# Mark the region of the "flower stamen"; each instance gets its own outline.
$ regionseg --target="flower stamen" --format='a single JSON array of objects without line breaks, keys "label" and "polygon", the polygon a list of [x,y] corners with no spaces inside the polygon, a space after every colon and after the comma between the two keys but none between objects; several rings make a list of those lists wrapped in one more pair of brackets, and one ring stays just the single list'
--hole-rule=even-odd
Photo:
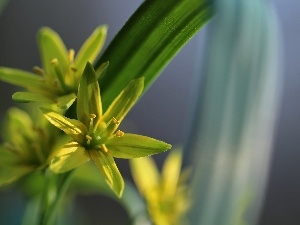
[{"label": "flower stamen", "polygon": [[119,125],[120,123],[120,121],[119,121],[114,117],[113,116],[112,121],[115,125]]},{"label": "flower stamen", "polygon": [[122,137],[124,134],[124,132],[120,130],[119,129],[116,133],[117,138],[118,137]]},{"label": "flower stamen", "polygon": [[71,64],[74,60],[75,53],[74,49],[70,49],[69,51],[68,58],[69,56],[69,61]]}]

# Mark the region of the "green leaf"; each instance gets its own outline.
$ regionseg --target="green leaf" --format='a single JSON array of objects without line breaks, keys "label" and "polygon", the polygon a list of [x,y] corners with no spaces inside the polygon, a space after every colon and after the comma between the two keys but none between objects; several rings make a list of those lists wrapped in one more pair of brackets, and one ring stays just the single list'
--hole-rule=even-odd
[{"label": "green leaf", "polygon": [[139,190],[143,195],[148,196],[152,192],[154,188],[158,186],[160,182],[160,175],[158,170],[153,159],[150,157],[146,157],[142,158],[134,159],[130,160],[130,167],[132,175],[136,185]]},{"label": "green leaf", "polygon": [[50,168],[53,172],[58,173],[63,173],[71,170],[79,166],[84,164],[90,160],[90,157],[87,150],[85,150],[85,148],[80,146],[77,142],[70,142],[64,146],[52,160],[50,164]]},{"label": "green leaf", "polygon": [[35,102],[46,103],[53,104],[55,101],[52,99],[46,96],[42,95],[38,93],[26,92],[17,92],[12,95],[12,99],[18,102],[22,103]]},{"label": "green leaf", "polygon": [[109,139],[107,143],[105,144],[109,150],[109,152],[114,156],[112,157],[120,158],[124,158],[126,159],[142,157],[151,155],[163,152],[171,148],[171,145],[166,143],[149,137],[133,134],[125,134],[121,137],[115,136],[113,138]]},{"label": "green leaf", "polygon": [[101,50],[105,42],[107,31],[107,27],[105,26],[99,26],[84,43],[78,53],[75,59],[74,64],[75,68],[79,71],[76,72],[80,77],[82,73],[87,61],[93,63],[96,58]]},{"label": "green leaf", "polygon": [[41,107],[41,110],[49,121],[51,123],[55,126],[63,131],[67,134],[71,136],[72,138],[82,144],[85,139],[85,135],[87,134],[87,130],[85,126],[79,121],[74,119],[70,119],[50,109]]},{"label": "green leaf", "polygon": [[46,94],[47,88],[44,80],[42,77],[32,73],[17,69],[10,68],[4,67],[0,67],[0,80],[1,80],[10,84],[22,87],[28,89],[26,90],[40,91],[44,91]]},{"label": "green leaf", "polygon": [[104,176],[106,180],[106,181],[110,187],[118,197],[121,197],[124,189],[124,181],[115,163],[113,158],[109,153],[105,153],[101,151],[95,150],[90,150],[89,152],[91,157],[100,171],[101,171]]},{"label": "green leaf", "polygon": [[100,94],[100,89],[98,83],[96,79],[96,75],[93,66],[88,62],[87,62],[82,76],[80,82],[78,90],[77,101],[77,118],[87,127],[89,127],[90,121],[90,115],[95,113],[96,117],[94,121],[96,123],[101,118],[102,114],[102,108]]},{"label": "green leaf", "polygon": [[76,99],[77,97],[75,93],[70,93],[72,94],[65,95],[61,97],[57,98],[57,106],[62,109],[68,109],[73,103]]},{"label": "green leaf", "polygon": [[65,46],[59,35],[54,31],[48,27],[44,27],[39,30],[37,37],[38,44],[41,60],[42,58],[42,64],[46,74],[46,77],[50,79],[50,81],[54,82],[53,81],[58,78],[54,69],[53,64],[52,66],[51,61],[55,58],[57,59],[59,66],[61,70],[62,74],[65,74],[68,69],[68,54]]},{"label": "green leaf", "polygon": [[110,66],[106,74],[100,78],[100,83],[102,92],[103,110],[105,111],[121,90],[132,80],[142,76],[145,77],[145,91],[167,64],[176,54],[198,31],[208,20],[212,18],[212,7],[213,1],[203,0],[192,0],[186,1],[170,0],[166,1],[156,0],[145,1],[131,17],[117,35],[97,62],[95,66],[96,70],[104,61],[110,61]]},{"label": "green leaf", "polygon": [[128,112],[132,107],[138,99],[142,92],[144,85],[144,78],[140,78],[130,82],[126,88],[117,96],[104,114],[102,120],[103,121],[107,123],[114,117],[116,119],[120,122],[121,122]]}]

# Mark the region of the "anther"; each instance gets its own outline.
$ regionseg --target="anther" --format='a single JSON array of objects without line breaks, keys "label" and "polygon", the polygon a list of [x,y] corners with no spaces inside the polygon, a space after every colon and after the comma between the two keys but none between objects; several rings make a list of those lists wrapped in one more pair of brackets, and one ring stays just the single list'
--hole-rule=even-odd
[{"label": "anther", "polygon": [[113,116],[112,121],[115,125],[119,125],[121,123],[114,117]]},{"label": "anther", "polygon": [[116,133],[117,138],[118,137],[122,137],[124,134],[124,132],[120,130],[119,129]]},{"label": "anther", "polygon": [[90,114],[90,118],[92,119],[96,118],[96,115],[94,114]]},{"label": "anther", "polygon": [[89,146],[92,140],[92,137],[88,135],[85,136],[87,140],[87,143]]},{"label": "anther", "polygon": [[57,58],[53,58],[50,62],[53,66],[57,66],[58,64],[58,59]]},{"label": "anther", "polygon": [[73,72],[77,72],[78,71],[75,67],[71,66],[70,68]]},{"label": "anther", "polygon": [[108,151],[107,147],[103,144],[101,146],[101,150],[106,153],[108,152]]},{"label": "anther", "polygon": [[39,75],[44,75],[44,70],[41,68],[37,66],[34,66],[33,68],[33,72]]},{"label": "anther", "polygon": [[68,57],[69,55],[69,62],[73,62],[74,61],[74,57],[75,53],[74,49],[70,49],[69,52]]}]

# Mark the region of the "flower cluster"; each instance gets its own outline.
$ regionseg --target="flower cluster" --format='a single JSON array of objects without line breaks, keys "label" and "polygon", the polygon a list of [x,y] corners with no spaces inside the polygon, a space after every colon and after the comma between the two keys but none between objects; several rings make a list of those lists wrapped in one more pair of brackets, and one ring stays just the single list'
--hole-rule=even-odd
[{"label": "flower cluster", "polygon": [[[12,182],[24,175],[37,170],[49,169],[55,173],[63,173],[74,169],[92,159],[113,191],[120,197],[124,188],[124,182],[113,158],[123,158],[127,159],[147,156],[165,151],[171,148],[169,144],[141,135],[125,133],[118,128],[123,119],[136,102],[143,91],[144,79],[140,78],[132,81],[126,87],[114,100],[105,112],[103,112],[98,81],[102,73],[106,71],[109,62],[104,63],[95,71],[92,64],[102,47],[106,36],[106,26],[99,26],[83,44],[76,57],[73,49],[68,51],[59,36],[52,29],[44,27],[38,32],[38,43],[43,68],[34,67],[34,73],[4,67],[0,67],[0,80],[25,88],[27,92],[18,92],[13,95],[13,99],[22,102],[41,102],[40,108],[43,114],[43,126],[39,129],[24,111],[16,109],[10,109],[7,130],[7,138],[4,144],[0,146],[0,185]],[[76,101],[76,116],[69,118],[65,116],[66,110]],[[61,130],[66,134],[61,134]]]}]

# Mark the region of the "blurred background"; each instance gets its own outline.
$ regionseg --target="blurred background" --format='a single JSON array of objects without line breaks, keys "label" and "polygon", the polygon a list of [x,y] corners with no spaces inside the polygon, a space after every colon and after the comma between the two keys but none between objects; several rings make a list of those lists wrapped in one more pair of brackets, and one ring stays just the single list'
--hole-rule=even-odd
[{"label": "blurred background", "polygon": [[[34,65],[40,65],[35,36],[38,29],[42,26],[49,26],[59,33],[68,48],[77,50],[98,24],[107,24],[109,28],[106,46],[121,28],[129,17],[141,3],[141,0],[112,0],[108,1],[100,0],[66,0],[62,1],[58,0],[47,1],[33,0],[28,1],[20,0],[10,0],[0,16],[0,66],[14,67],[30,71]],[[300,105],[300,44],[300,2],[296,0],[274,0],[279,20],[283,44],[284,76],[284,90],[276,132],[270,173],[263,210],[260,219],[259,225],[300,225],[300,219],[299,205],[300,199]],[[197,71],[205,29],[192,39],[167,67],[162,74],[128,115],[124,125],[138,133],[160,139],[170,143],[174,146],[180,146],[184,142],[190,113],[189,108],[194,97],[194,83],[198,76]],[[78,203],[83,208],[90,206],[95,224],[101,224],[100,220],[106,220],[110,224],[119,224],[127,216],[120,206],[106,198],[84,197],[78,197]],[[1,118],[5,113],[7,108],[12,105],[18,105],[11,100],[11,95],[17,90],[13,87],[0,82]],[[13,214],[22,211],[22,207],[14,204],[14,198],[19,199],[15,194],[6,195],[0,195],[0,213],[13,206],[16,212],[8,211]],[[121,173],[130,178],[127,162],[121,160]],[[104,217],[100,218],[97,212],[106,207],[108,213]],[[160,166],[166,155],[162,155],[155,158]],[[119,217],[108,212],[117,208]],[[3,206],[1,202],[7,202]],[[7,205],[9,201],[11,206]]]}]

